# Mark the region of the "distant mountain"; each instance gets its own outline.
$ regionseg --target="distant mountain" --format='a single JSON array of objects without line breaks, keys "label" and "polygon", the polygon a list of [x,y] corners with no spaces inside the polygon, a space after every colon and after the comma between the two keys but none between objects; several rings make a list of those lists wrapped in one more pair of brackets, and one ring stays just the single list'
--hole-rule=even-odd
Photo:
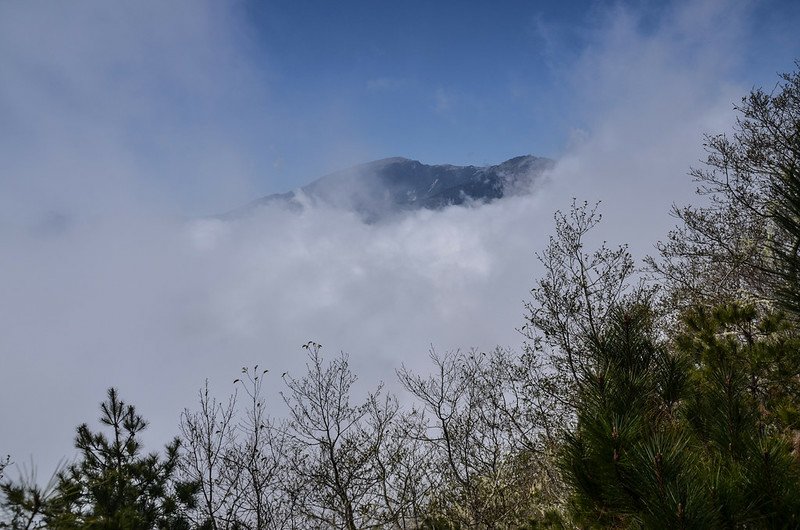
[{"label": "distant mountain", "polygon": [[489,202],[505,196],[528,192],[545,171],[553,167],[553,160],[528,155],[513,158],[500,164],[486,167],[442,165],[427,165],[414,160],[398,157],[384,159],[359,165],[324,176],[294,191],[266,196],[223,216],[228,218],[245,216],[262,207],[276,205],[298,210],[310,205],[323,205],[355,211],[367,222],[374,222],[401,212],[423,208],[435,209],[472,202]]}]

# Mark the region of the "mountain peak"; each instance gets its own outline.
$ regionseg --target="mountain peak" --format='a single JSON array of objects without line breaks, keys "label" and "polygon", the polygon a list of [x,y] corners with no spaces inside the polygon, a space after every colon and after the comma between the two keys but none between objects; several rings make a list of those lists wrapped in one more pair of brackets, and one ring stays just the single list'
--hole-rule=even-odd
[{"label": "mountain peak", "polygon": [[279,204],[298,211],[308,205],[318,205],[355,211],[367,222],[374,222],[405,211],[420,209],[439,209],[453,205],[490,202],[506,196],[528,192],[541,175],[555,164],[552,160],[524,154],[493,166],[428,165],[405,157],[390,157],[361,164],[326,175],[294,191],[263,197],[244,207],[229,213],[224,217],[238,217],[264,206]]}]

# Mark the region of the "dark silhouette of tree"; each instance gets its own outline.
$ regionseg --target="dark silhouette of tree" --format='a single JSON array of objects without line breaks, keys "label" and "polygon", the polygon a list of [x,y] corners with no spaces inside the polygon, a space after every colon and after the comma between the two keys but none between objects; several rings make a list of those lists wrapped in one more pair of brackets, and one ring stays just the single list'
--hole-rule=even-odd
[{"label": "dark silhouette of tree", "polygon": [[58,473],[56,485],[51,494],[44,497],[34,488],[25,488],[9,484],[4,487],[6,509],[18,512],[17,522],[26,515],[41,527],[62,529],[83,528],[95,529],[148,530],[155,528],[172,529],[190,528],[188,522],[182,515],[182,508],[193,504],[196,485],[174,482],[174,476],[179,457],[179,443],[177,439],[166,446],[164,458],[156,453],[143,455],[139,435],[148,426],[132,405],[123,402],[112,387],[101,407],[100,423],[111,432],[92,431],[86,423],[78,426],[75,445],[79,452],[77,461]]}]

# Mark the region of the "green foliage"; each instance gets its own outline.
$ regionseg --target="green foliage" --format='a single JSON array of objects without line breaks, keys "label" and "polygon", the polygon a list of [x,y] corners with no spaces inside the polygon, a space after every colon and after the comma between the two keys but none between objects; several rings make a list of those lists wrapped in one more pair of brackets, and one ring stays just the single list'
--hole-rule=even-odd
[{"label": "green foliage", "polygon": [[616,319],[594,354],[592,366],[584,373],[576,431],[568,435],[561,460],[566,479],[573,489],[572,508],[577,523],[592,527],[697,528],[722,528],[748,526],[779,528],[800,526],[800,467],[791,442],[793,423],[787,423],[785,409],[797,400],[797,370],[792,375],[785,367],[798,360],[798,342],[787,335],[780,314],[760,319],[752,308],[729,304],[710,311],[695,309],[685,316],[685,330],[670,349],[656,343],[647,308],[633,307],[617,310]]},{"label": "green foliage", "polygon": [[800,465],[793,451],[793,431],[797,429],[796,416],[791,413],[798,402],[798,377],[800,345],[781,315],[772,314],[760,319],[753,308],[729,304],[710,311],[696,309],[686,316],[686,331],[678,340],[678,347],[689,356],[695,365],[691,375],[693,391],[686,399],[685,416],[692,436],[702,447],[707,472],[715,477],[712,487],[718,492],[719,518],[725,525],[752,522],[771,527],[795,527],[800,524]]},{"label": "green foliage", "polygon": [[102,403],[100,421],[111,433],[95,432],[85,424],[78,427],[74,446],[79,450],[78,460],[57,474],[56,486],[44,494],[34,485],[16,485],[12,483],[3,485],[4,507],[13,515],[7,525],[12,528],[44,527],[58,529],[112,529],[123,530],[178,529],[190,528],[181,514],[182,507],[192,504],[197,485],[174,482],[174,476],[179,457],[179,444],[177,440],[167,445],[164,458],[155,453],[143,455],[139,437],[147,424],[134,408],[120,400],[116,390],[112,388],[108,390],[107,400]]},{"label": "green foliage", "polygon": [[0,491],[3,497],[2,507],[4,516],[0,523],[0,528],[27,529],[43,528],[46,526],[44,514],[47,503],[56,485],[55,474],[44,488],[37,483],[34,468],[30,467],[29,473],[23,473],[18,482],[5,482],[0,485]]},{"label": "green foliage", "polygon": [[[432,354],[433,374],[419,375],[401,368],[399,381],[417,403],[408,411],[380,386],[359,403],[350,401],[356,379],[345,354],[325,363],[320,345],[309,341],[305,376],[282,375],[288,418],[280,422],[268,416],[262,388],[270,370],[244,369],[235,383],[247,405],[240,410],[235,391],[225,405],[203,391],[198,412],[185,411],[180,425],[186,450],[176,438],[163,453],[144,454],[139,438],[147,422],[111,388],[101,407],[101,431],[79,425],[75,442],[80,457],[41,488],[32,477],[0,483],[1,528],[107,529],[394,528],[442,530],[526,528],[800,528],[800,72],[785,75],[773,94],[756,90],[742,100],[733,136],[709,136],[706,168],[692,171],[707,202],[674,211],[683,223],[659,247],[663,260],[648,259],[657,287],[641,282],[627,246],[588,248],[601,217],[596,207],[574,202],[568,213],[555,214],[555,234],[538,258],[545,270],[533,291],[522,332],[528,341],[521,356],[507,351]],[[659,305],[652,302],[659,287],[664,294]],[[0,480],[9,460],[0,460]]]},{"label": "green foliage", "polygon": [[609,327],[592,353],[592,363],[582,372],[577,430],[567,435],[562,463],[565,476],[575,492],[572,503],[577,520],[592,526],[626,526],[635,520],[650,519],[668,521],[679,517],[678,504],[686,505],[685,494],[681,479],[683,473],[680,450],[685,441],[670,428],[675,413],[661,395],[682,394],[685,383],[677,362],[654,340],[651,317],[645,305],[616,310]]}]

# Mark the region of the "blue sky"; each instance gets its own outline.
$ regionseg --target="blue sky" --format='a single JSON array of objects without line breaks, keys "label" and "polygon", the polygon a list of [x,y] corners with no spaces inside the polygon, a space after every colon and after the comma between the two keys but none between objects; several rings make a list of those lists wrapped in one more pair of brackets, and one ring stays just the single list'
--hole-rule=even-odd
[{"label": "blue sky", "polygon": [[[547,66],[549,59],[540,26],[549,17],[583,19],[582,9],[566,13],[533,7],[532,3],[508,3],[501,6],[491,3],[427,2],[366,2],[349,4],[329,3],[322,10],[302,2],[262,8],[250,20],[258,29],[259,48],[272,59],[277,96],[313,122],[315,116],[331,116],[343,120],[342,127],[373,156],[405,155],[433,162],[470,163],[496,162],[537,147],[541,154],[557,154],[564,127],[553,108],[559,74]],[[299,143],[318,132],[312,127],[297,129]]]},{"label": "blue sky", "polygon": [[[618,103],[609,78],[613,69],[593,59],[607,53],[621,34],[634,47],[670,41],[651,68],[686,70],[708,63],[718,90],[726,83],[743,87],[773,83],[777,72],[789,69],[800,51],[797,35],[800,3],[787,0],[734,0],[602,2],[354,1],[330,2],[241,0],[234,2],[140,2],[133,6],[93,3],[77,6],[41,2],[5,3],[0,8],[4,22],[0,43],[5,67],[0,79],[1,140],[11,155],[1,168],[9,175],[30,173],[28,160],[46,161],[79,174],[94,173],[70,143],[111,158],[124,157],[127,174],[114,184],[71,182],[109,194],[123,187],[146,202],[190,216],[224,211],[265,193],[288,190],[335,169],[387,156],[405,156],[429,163],[492,164],[524,153],[559,158],[591,127],[596,114]],[[46,210],[68,210],[67,188],[54,192],[51,180],[26,175],[23,190]],[[615,66],[631,86],[652,73],[645,64],[627,69],[623,60]],[[718,58],[707,62],[705,50],[715,50]]]},{"label": "blue sky", "polygon": [[[584,126],[583,78],[575,72],[583,56],[598,44],[602,29],[620,8],[635,12],[637,30],[644,36],[660,31],[674,7],[664,2],[609,3],[592,1],[572,2],[297,2],[255,2],[243,5],[236,15],[243,20],[250,59],[263,70],[269,91],[286,126],[273,141],[275,168],[272,172],[279,183],[368,158],[402,155],[433,163],[476,164],[496,163],[513,156],[526,153],[557,157],[566,150],[572,130]],[[731,81],[756,84],[771,81],[781,64],[790,69],[792,59],[800,54],[795,24],[800,18],[800,6],[795,2],[768,1],[751,3],[733,2],[730,9],[749,11],[741,30],[746,42],[730,51],[738,56],[724,67]],[[698,38],[712,41],[722,37],[712,31]],[[684,49],[688,63],[697,41]],[[317,156],[307,156],[308,145]]]}]

